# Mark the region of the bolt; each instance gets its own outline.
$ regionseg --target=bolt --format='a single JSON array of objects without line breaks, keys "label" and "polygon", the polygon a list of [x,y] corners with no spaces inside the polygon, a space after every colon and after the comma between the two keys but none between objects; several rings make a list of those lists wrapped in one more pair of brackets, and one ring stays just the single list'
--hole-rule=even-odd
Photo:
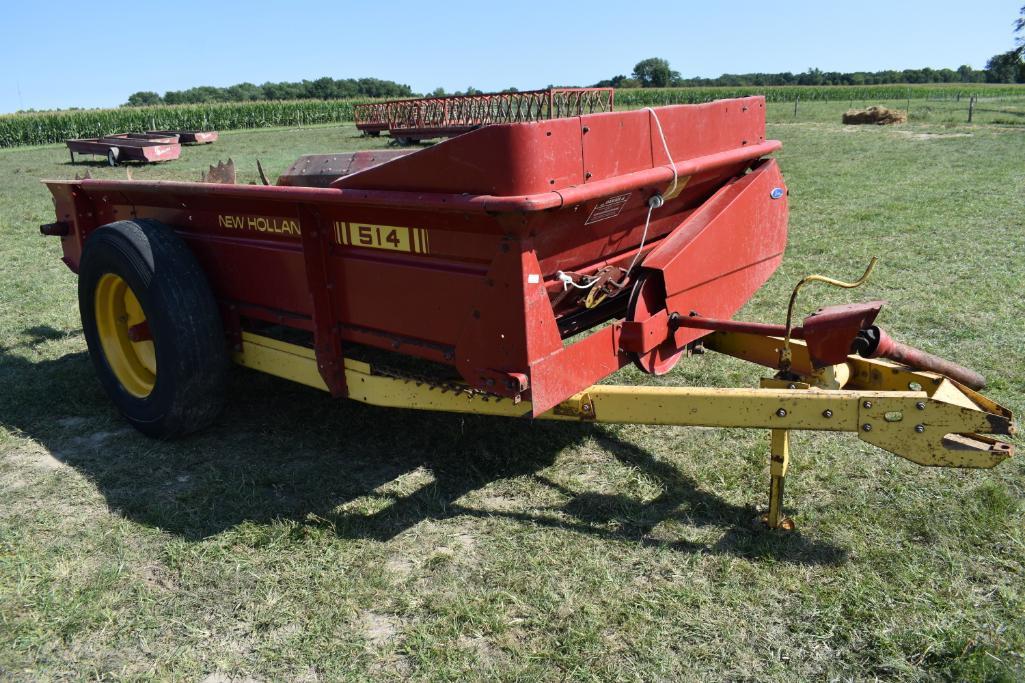
[{"label": "bolt", "polygon": [[872,402],[867,400],[863,402],[863,407],[869,410],[872,406]]},{"label": "bolt", "polygon": [[792,383],[790,383],[787,388],[790,389],[797,389],[796,384]]},{"label": "bolt", "polygon": [[920,410],[924,410],[926,406],[927,405],[923,402],[917,402],[916,404],[916,408]]},{"label": "bolt", "polygon": [[827,418],[831,418],[833,415],[833,411],[829,409],[827,409],[822,412],[823,417]]},{"label": "bolt", "polygon": [[591,408],[590,404],[584,404],[582,407],[582,411],[585,413],[589,413],[591,412]]},{"label": "bolt", "polygon": [[923,433],[925,430],[925,426],[922,424],[917,424],[914,428],[916,433]]},{"label": "bolt", "polygon": [[583,126],[582,131],[585,134],[589,132],[589,127],[587,126]]},{"label": "bolt", "polygon": [[779,408],[776,412],[777,417],[784,417],[787,415],[787,411],[783,408]]},{"label": "bolt", "polygon": [[872,425],[868,423],[866,423],[862,425],[863,432],[864,431],[869,433],[872,429]]},{"label": "bolt", "polygon": [[589,179],[592,177],[592,173],[588,171],[589,172],[585,172],[585,179]]}]

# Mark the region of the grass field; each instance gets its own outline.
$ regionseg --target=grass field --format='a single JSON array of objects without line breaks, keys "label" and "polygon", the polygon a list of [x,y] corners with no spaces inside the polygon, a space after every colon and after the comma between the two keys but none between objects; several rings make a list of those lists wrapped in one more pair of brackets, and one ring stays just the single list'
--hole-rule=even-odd
[{"label": "grass field", "polygon": [[[1025,675],[1025,469],[1020,458],[984,472],[921,469],[841,434],[796,436],[787,503],[800,528],[789,536],[754,531],[750,523],[767,490],[767,434],[753,431],[543,424],[375,409],[240,369],[233,371],[228,409],[213,428],[178,443],[153,442],[125,427],[95,381],[78,320],[75,277],[60,263],[57,241],[39,237],[36,225],[53,220],[49,196],[37,178],[75,175],[62,145],[0,150],[0,647],[0,679],[28,681],[64,679],[325,681],[342,679],[669,680],[1021,680]],[[963,125],[940,115],[896,128],[842,127],[837,122],[847,103],[815,103],[792,121],[792,105],[770,106],[770,135],[785,142],[780,159],[791,189],[791,239],[783,268],[740,314],[745,319],[780,321],[791,284],[809,271],[853,278],[874,254],[882,260],[867,289],[850,295],[813,288],[801,297],[803,308],[852,299],[889,299],[881,320],[896,336],[977,368],[990,378],[989,395],[1021,414],[1025,407],[1025,128],[1001,125]],[[182,161],[133,169],[134,178],[193,178],[219,158],[234,157],[245,181],[256,180],[256,159],[278,174],[299,154],[384,145],[345,126],[226,132],[215,146],[185,149]],[[664,382],[752,387],[759,369],[705,355],[683,362]],[[95,165],[93,176],[124,177],[125,170]],[[624,370],[615,381],[646,382],[649,378]]]}]

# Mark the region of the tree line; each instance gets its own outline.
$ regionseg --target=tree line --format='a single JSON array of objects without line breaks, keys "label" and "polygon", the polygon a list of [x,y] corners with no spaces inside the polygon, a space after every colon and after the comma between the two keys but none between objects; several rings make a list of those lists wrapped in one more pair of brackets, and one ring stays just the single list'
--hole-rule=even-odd
[{"label": "tree line", "polygon": [[867,72],[834,72],[811,68],[804,72],[795,74],[791,72],[768,73],[724,74],[716,78],[685,78],[671,68],[667,60],[659,58],[644,59],[637,64],[630,76],[620,75],[595,83],[595,87],[635,88],[640,87],[786,86],[790,85],[813,86],[823,85],[838,86],[851,86],[895,84],[959,83],[1025,83],[1025,66],[1017,49],[991,58],[984,69],[978,70],[964,64],[955,70],[947,68],[939,69],[926,68]]},{"label": "tree line", "polygon": [[297,82],[267,82],[260,85],[246,82],[226,87],[200,86],[184,90],[168,91],[162,95],[152,91],[139,91],[129,96],[126,106],[144,106],[164,104],[196,104],[220,102],[294,100],[308,99],[325,100],[359,97],[407,97],[414,94],[409,86],[392,81],[373,78],[341,79],[324,77],[314,80],[305,80]]}]

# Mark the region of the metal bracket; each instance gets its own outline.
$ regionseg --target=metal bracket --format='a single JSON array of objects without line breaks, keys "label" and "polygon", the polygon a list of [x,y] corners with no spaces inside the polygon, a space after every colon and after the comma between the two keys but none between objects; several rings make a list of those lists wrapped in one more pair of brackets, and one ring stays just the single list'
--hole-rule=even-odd
[{"label": "metal bracket", "polygon": [[333,291],[335,284],[330,278],[329,259],[333,246],[332,231],[322,224],[321,215],[315,210],[302,204],[299,208],[299,220],[306,272],[313,303],[314,341],[318,370],[332,395],[338,397],[347,396],[346,381],[340,333],[336,321]]}]

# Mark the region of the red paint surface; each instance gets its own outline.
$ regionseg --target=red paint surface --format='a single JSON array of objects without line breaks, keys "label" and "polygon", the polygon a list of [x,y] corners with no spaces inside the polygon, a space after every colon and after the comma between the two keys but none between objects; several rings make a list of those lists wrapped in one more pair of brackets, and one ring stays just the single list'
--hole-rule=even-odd
[{"label": "red paint surface", "polygon": [[[66,263],[76,269],[83,242],[95,227],[124,218],[153,218],[173,226],[197,255],[226,314],[229,336],[237,338],[237,325],[261,319],[312,332],[323,376],[337,396],[346,393],[338,368],[347,343],[366,344],[453,365],[470,385],[489,391],[531,399],[538,414],[629,362],[619,340],[629,290],[592,312],[573,299],[551,304],[562,292],[557,270],[589,274],[607,266],[628,267],[638,251],[650,196],[665,192],[673,177],[651,112],[637,111],[491,126],[342,178],[327,187],[252,186],[170,182],[87,180],[48,183],[57,201],[58,220],[72,221],[75,230],[63,241]],[[775,162],[758,162],[780,144],[764,139],[764,99],[745,98],[700,105],[664,107],[657,110],[678,175],[688,180],[683,191],[653,213],[644,248],[643,269],[665,289],[651,300],[648,312],[695,310],[709,316],[729,318],[778,266],[786,236],[787,198],[771,199],[771,189],[784,186]],[[408,253],[338,243],[335,222],[403,227],[428,232],[429,251]],[[629,195],[607,219],[586,223],[597,205],[619,195]],[[692,330],[658,341],[681,346],[704,332]],[[608,322],[613,324],[571,344],[567,335]]]}]

